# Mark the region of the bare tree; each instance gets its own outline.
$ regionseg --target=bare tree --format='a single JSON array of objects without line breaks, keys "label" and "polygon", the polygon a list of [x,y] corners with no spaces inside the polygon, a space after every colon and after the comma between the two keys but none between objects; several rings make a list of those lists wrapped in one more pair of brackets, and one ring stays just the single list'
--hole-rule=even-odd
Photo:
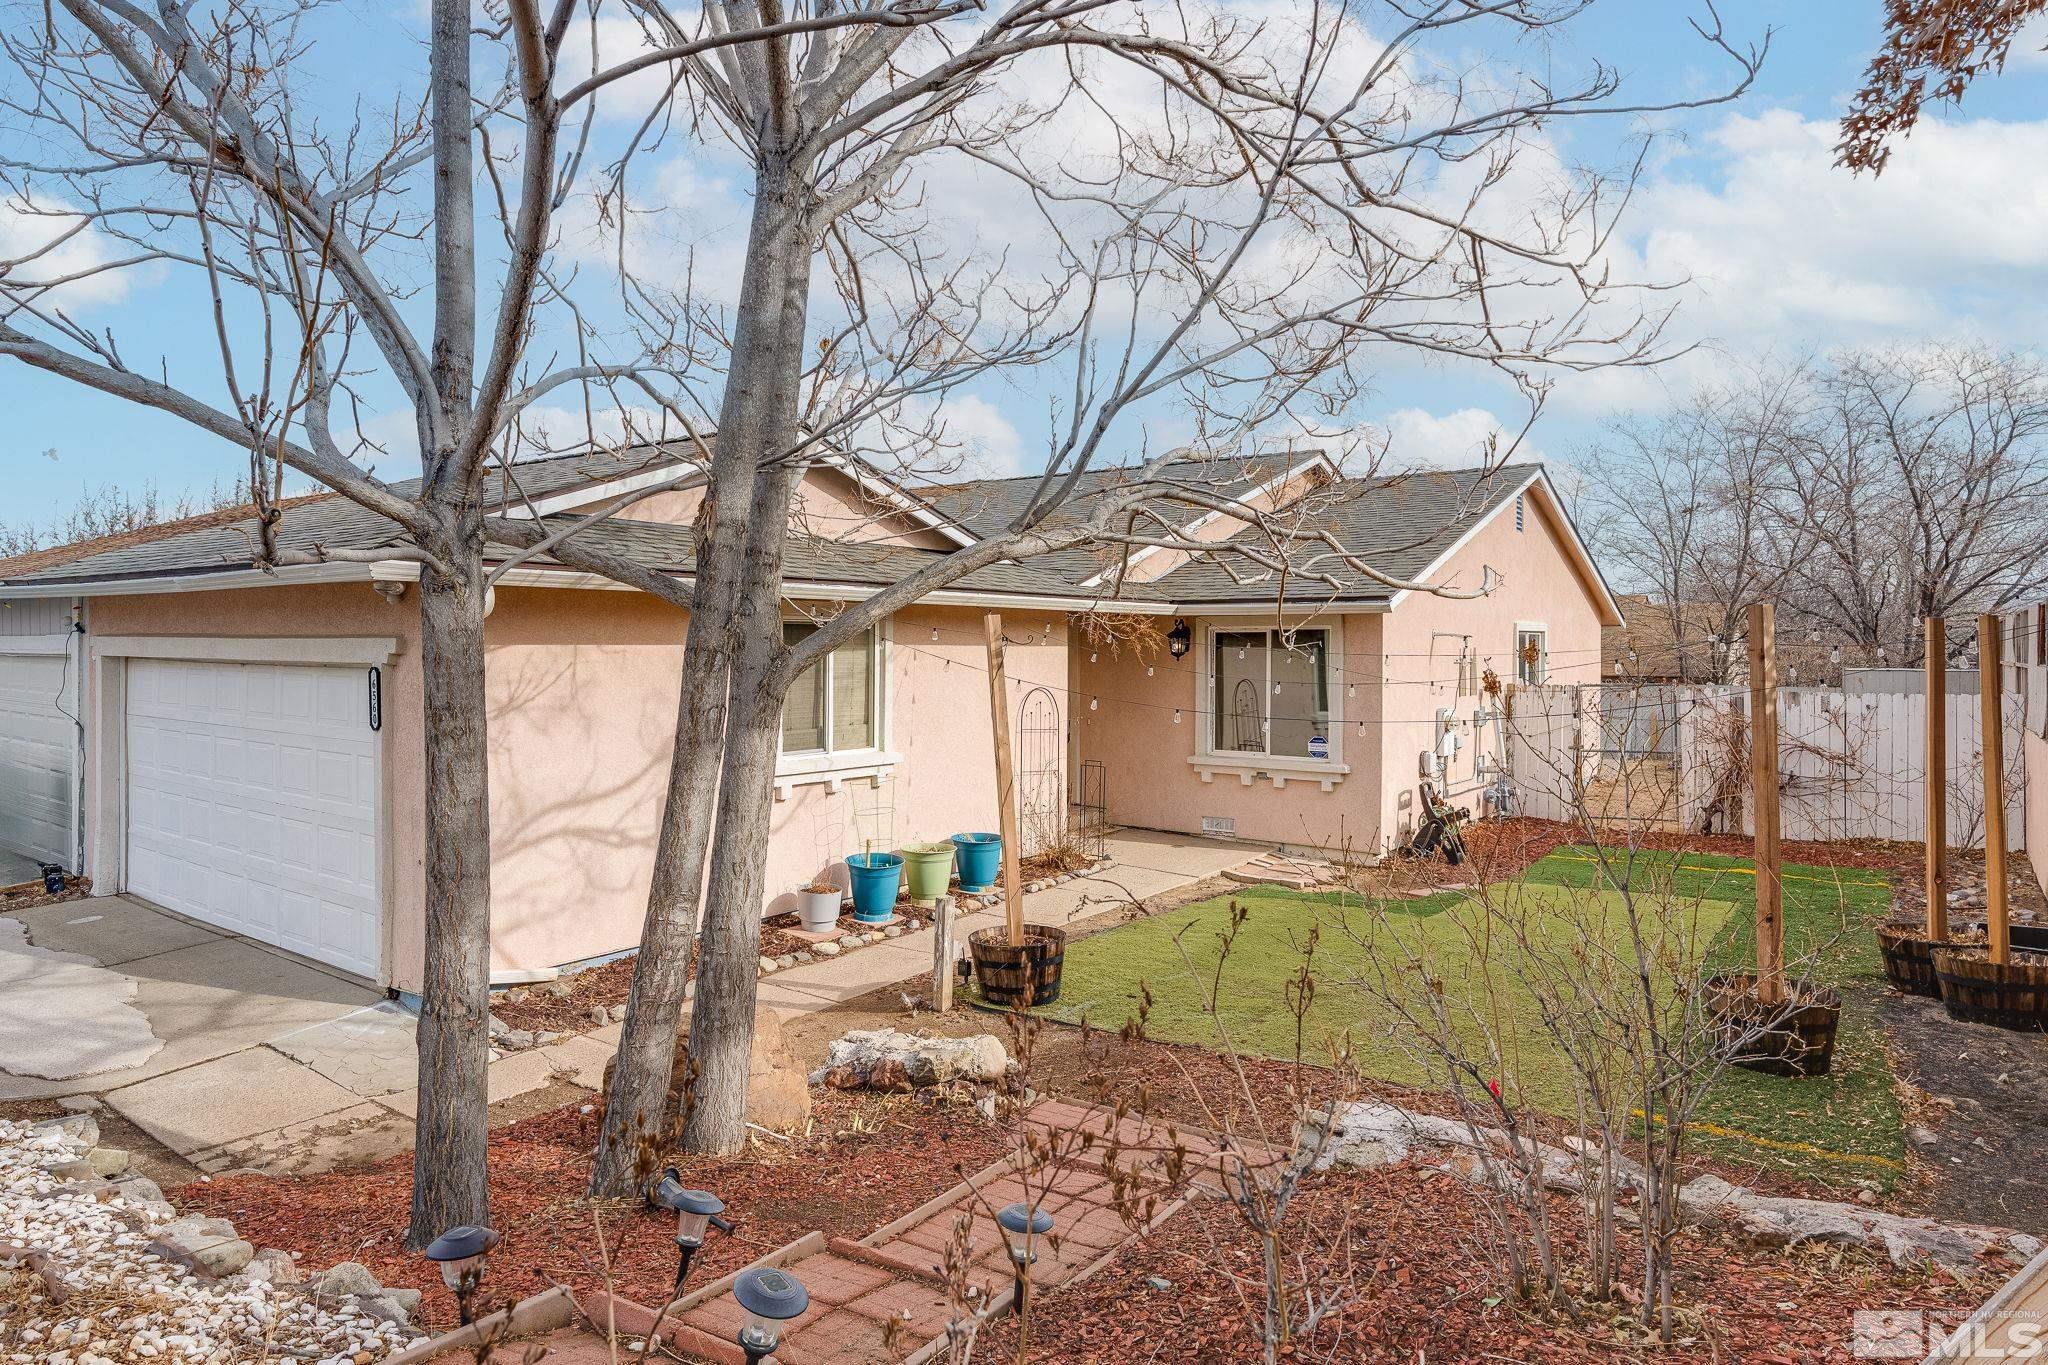
[{"label": "bare tree", "polygon": [[[1465,71],[1462,49],[1495,37],[1541,43],[1584,5],[1388,3],[1368,15],[1307,4],[1271,26],[1227,13],[1090,0],[1017,0],[989,16],[955,5],[772,14],[748,1],[688,15],[651,3],[635,11],[677,64],[695,133],[720,136],[748,167],[753,204],[704,517],[667,815],[594,1189],[626,1189],[640,1136],[659,1122],[702,887],[709,887],[689,1054],[699,1070],[684,1140],[693,1151],[728,1151],[740,1143],[769,800],[782,698],[802,669],[886,615],[984,566],[1090,543],[1225,554],[1236,572],[1300,595],[1372,569],[1375,547],[1345,545],[1305,508],[1277,517],[1171,475],[1164,452],[1126,471],[1107,492],[1087,484],[1119,429],[1156,411],[1178,411],[1207,447],[1227,449],[1346,413],[1391,351],[1493,365],[1540,405],[1550,370],[1654,361],[1663,307],[1614,284],[1600,260],[1633,171],[1550,184],[1532,214],[1518,192],[1540,128],[1555,120],[1644,110],[1620,97],[1617,73],[1596,63],[1576,82],[1520,70]],[[844,610],[793,646],[777,627],[786,527],[798,477],[824,443],[874,431],[880,448],[917,452],[916,403],[993,368],[1058,359],[1063,367],[1037,487],[1012,523]],[[965,159],[987,183],[1011,186],[1039,241],[1032,286],[917,233],[934,174]],[[1180,535],[1159,504],[1234,514],[1271,532],[1227,549]],[[1710,18],[1697,32],[1734,70],[1729,96],[1747,86],[1762,53],[1734,49]],[[779,19],[769,41],[705,52],[706,35]],[[1078,159],[1064,154],[1072,118],[1084,119],[1110,150]],[[907,302],[875,308],[879,278]]]},{"label": "bare tree", "polygon": [[1679,677],[1726,683],[1739,657],[1742,615],[1750,602],[1774,598],[1802,562],[1809,534],[1786,521],[1779,508],[1789,491],[1790,453],[1802,420],[1801,373],[1759,372],[1732,386],[1702,389],[1671,414],[1618,420],[1586,461],[1600,547],[1634,580],[1650,589],[1668,616],[1669,637]]},{"label": "bare tree", "polygon": [[[638,294],[606,340],[547,262],[551,219],[581,167],[581,148],[559,136],[583,96],[557,96],[553,78],[575,7],[564,0],[545,21],[525,2],[490,22],[508,68],[494,93],[473,89],[470,7],[436,0],[423,89],[376,111],[353,109],[334,128],[316,115],[319,6],[258,4],[219,10],[172,0],[67,0],[56,8],[13,10],[0,41],[11,66],[0,94],[12,141],[0,166],[0,205],[29,226],[30,248],[0,263],[0,353],[38,372],[172,415],[248,454],[260,562],[277,565],[330,558],[412,559],[419,562],[426,720],[425,865],[426,946],[413,1219],[415,1241],[453,1224],[485,1222],[489,849],[483,697],[484,544],[549,545],[556,558],[681,601],[673,580],[570,540],[535,520],[487,519],[488,466],[521,446],[520,415],[537,402],[632,387],[658,404],[671,433],[692,428],[672,380],[689,353],[691,320],[675,302]],[[118,331],[82,322],[70,302],[79,290],[138,272],[174,279],[197,296],[177,355],[131,365]],[[284,468],[338,491],[402,530],[407,546],[370,550],[281,551],[274,536]],[[370,471],[381,449],[364,434],[366,407],[383,391],[399,394],[420,450],[422,478],[404,493]],[[518,127],[516,151],[494,150],[490,132]],[[496,309],[478,310],[486,277],[494,277]],[[570,348],[576,359],[558,364],[543,341]],[[511,466],[500,464],[499,483],[517,490]]]},{"label": "bare tree", "polygon": [[1785,535],[1799,544],[1792,605],[1799,616],[1903,664],[1918,661],[1923,643],[1919,623],[1929,616],[1996,610],[2035,587],[2048,544],[2048,370],[2029,357],[1966,346],[1847,353],[1814,375],[1811,419],[1789,444]]}]

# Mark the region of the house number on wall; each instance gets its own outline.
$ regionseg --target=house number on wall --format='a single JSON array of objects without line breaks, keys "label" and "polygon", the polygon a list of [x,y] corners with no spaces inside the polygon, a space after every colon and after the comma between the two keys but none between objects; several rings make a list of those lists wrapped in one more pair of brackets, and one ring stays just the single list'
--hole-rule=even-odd
[{"label": "house number on wall", "polygon": [[369,728],[374,732],[381,730],[381,669],[373,666],[367,670],[367,695]]}]

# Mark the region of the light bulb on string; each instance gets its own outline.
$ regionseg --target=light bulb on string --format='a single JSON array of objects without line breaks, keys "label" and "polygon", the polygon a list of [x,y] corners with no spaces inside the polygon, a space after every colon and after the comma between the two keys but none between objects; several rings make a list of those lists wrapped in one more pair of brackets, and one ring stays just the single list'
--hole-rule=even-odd
[{"label": "light bulb on string", "polygon": [[932,642],[938,642],[940,638],[940,631],[935,625],[930,631]]},{"label": "light bulb on string", "polygon": [[1146,677],[1153,677],[1155,672],[1153,665],[1148,665],[1146,669]]},{"label": "light bulb on string", "polygon": [[1182,714],[1181,710],[1177,708],[1173,714],[1173,723],[1178,726],[1182,721]]},{"label": "light bulb on string", "polygon": [[1089,663],[1094,664],[1098,662],[1099,656],[1097,652],[1091,651],[1089,658]]},{"label": "light bulb on string", "polygon": [[1096,711],[1099,706],[1099,698],[1091,697],[1090,704],[1090,708],[1091,712]]},{"label": "light bulb on string", "polygon": [[1238,653],[1238,660],[1244,660],[1247,656],[1247,651],[1245,648],[1241,647]]}]

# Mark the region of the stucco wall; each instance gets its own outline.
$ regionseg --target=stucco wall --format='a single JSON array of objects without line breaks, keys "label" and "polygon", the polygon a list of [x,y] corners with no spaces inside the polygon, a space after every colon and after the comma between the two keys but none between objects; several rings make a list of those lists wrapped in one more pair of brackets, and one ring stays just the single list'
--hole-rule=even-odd
[{"label": "stucco wall", "polygon": [[[685,615],[637,594],[526,589],[501,591],[488,631],[492,774],[494,964],[501,969],[550,966],[631,948],[639,939],[672,743]],[[845,886],[843,858],[871,838],[881,851],[967,829],[993,828],[996,817],[982,623],[977,610],[920,607],[890,622],[886,744],[900,759],[882,789],[865,780],[795,785],[772,807],[766,913],[792,909],[795,888],[823,873]],[[1059,617],[1018,613],[1007,618],[1013,707],[1031,683],[1062,684],[1066,627]]]},{"label": "stucco wall", "polygon": [[1330,616],[1294,623],[1328,629],[1340,676],[1332,678],[1343,718],[1332,728],[1333,757],[1353,770],[1329,792],[1288,772],[1277,790],[1269,776],[1255,774],[1248,786],[1237,773],[1215,771],[1207,781],[1192,762],[1211,717],[1207,698],[1200,695],[1207,627],[1259,629],[1268,618],[1189,618],[1196,637],[1189,656],[1176,661],[1163,650],[1146,660],[1130,649],[1114,652],[1076,644],[1072,665],[1080,758],[1104,762],[1110,820],[1140,827],[1199,833],[1204,816],[1233,818],[1237,838],[1334,850],[1374,847],[1377,833],[1377,694],[1351,668],[1362,657],[1377,657],[1378,619],[1368,615]]},{"label": "stucco wall", "polygon": [[1478,813],[1479,781],[1471,758],[1476,745],[1498,749],[1490,729],[1473,726],[1476,698],[1456,695],[1457,663],[1463,637],[1469,637],[1482,669],[1493,669],[1505,684],[1515,681],[1515,635],[1519,622],[1543,626],[1548,636],[1549,681],[1560,684],[1597,682],[1602,632],[1595,597],[1568,552],[1563,531],[1544,499],[1529,496],[1522,530],[1517,531],[1513,503],[1506,504],[1447,564],[1435,581],[1468,589],[1479,587],[1489,565],[1500,580],[1495,591],[1480,599],[1460,600],[1419,593],[1410,594],[1386,617],[1381,672],[1386,681],[1382,733],[1385,767],[1381,828],[1395,843],[1406,839],[1415,822],[1420,753],[1435,744],[1437,709],[1454,707],[1463,743],[1446,796]]},{"label": "stucco wall", "polygon": [[[382,786],[388,832],[380,878],[385,890],[385,957],[390,983],[407,990],[418,989],[423,952],[424,740],[416,595],[410,587],[399,603],[389,603],[365,582],[92,598],[88,605],[89,642],[95,636],[134,636],[256,638],[397,638],[400,652],[383,669]],[[88,736],[87,774],[100,772],[100,748],[108,738],[95,728]],[[86,801],[89,849],[97,844],[100,800]]]}]

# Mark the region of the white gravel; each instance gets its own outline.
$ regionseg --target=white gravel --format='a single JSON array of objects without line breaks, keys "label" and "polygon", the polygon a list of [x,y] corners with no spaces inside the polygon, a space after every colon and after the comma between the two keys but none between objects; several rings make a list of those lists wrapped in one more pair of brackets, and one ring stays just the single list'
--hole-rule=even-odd
[{"label": "white gravel", "polygon": [[296,1290],[236,1276],[210,1284],[144,1250],[151,1239],[138,1213],[117,1197],[101,1203],[83,1186],[54,1179],[45,1169],[76,1158],[84,1147],[61,1133],[0,1120],[0,1241],[46,1250],[73,1293],[62,1306],[53,1304],[30,1269],[0,1259],[0,1361],[62,1365],[242,1365],[246,1362],[316,1362],[363,1365],[383,1359],[407,1341],[398,1327],[372,1319],[349,1305],[318,1308]]}]

